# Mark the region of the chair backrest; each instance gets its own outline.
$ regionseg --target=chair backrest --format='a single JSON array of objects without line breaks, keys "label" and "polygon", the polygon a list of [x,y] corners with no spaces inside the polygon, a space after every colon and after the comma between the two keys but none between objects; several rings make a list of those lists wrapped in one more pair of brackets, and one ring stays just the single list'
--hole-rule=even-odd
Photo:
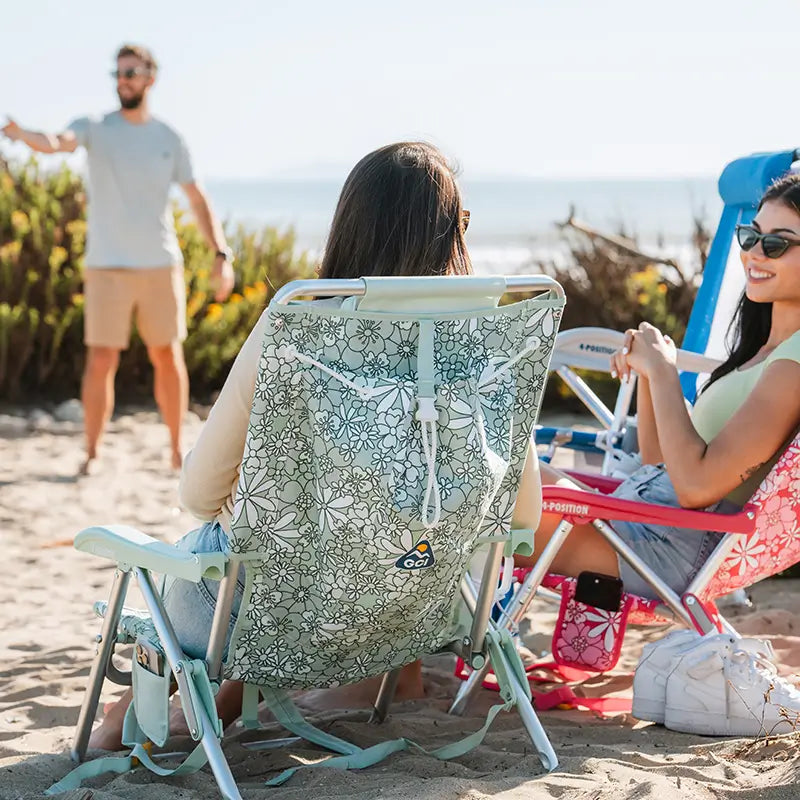
[{"label": "chair backrest", "polygon": [[[532,285],[551,290],[548,295],[495,308],[506,283],[493,278],[415,278],[407,284],[416,293],[423,279],[427,311],[392,310],[401,306],[406,284],[402,279],[365,279],[366,293],[362,302],[272,305],[258,373],[230,537],[232,557],[246,562],[246,589],[230,647],[226,675],[250,683],[287,688],[350,683],[391,669],[451,643],[456,635],[459,587],[473,551],[488,536],[507,535],[532,428],[536,419],[563,304],[563,293],[553,280],[540,276]],[[324,282],[316,281],[308,294],[326,295]],[[454,311],[454,294],[463,309]]]},{"label": "chair backrest", "polygon": [[[727,165],[719,178],[718,189],[724,205],[719,224],[712,242],[704,269],[702,282],[693,306],[682,348],[720,360],[726,357],[725,337],[737,303],[744,288],[744,277],[739,257],[739,248],[735,244],[735,226],[752,222],[758,201],[771,183],[789,171],[794,161],[800,159],[800,151],[789,150],[778,152],[755,154],[735,160]],[[685,397],[694,403],[698,387],[698,376],[684,373],[682,384]]]},{"label": "chair backrest", "polygon": [[800,561],[800,434],[798,434],[759,486],[751,501],[757,507],[755,531],[748,536],[744,535],[735,536],[726,559],[701,593],[705,598],[713,598],[752,584],[786,569]]}]

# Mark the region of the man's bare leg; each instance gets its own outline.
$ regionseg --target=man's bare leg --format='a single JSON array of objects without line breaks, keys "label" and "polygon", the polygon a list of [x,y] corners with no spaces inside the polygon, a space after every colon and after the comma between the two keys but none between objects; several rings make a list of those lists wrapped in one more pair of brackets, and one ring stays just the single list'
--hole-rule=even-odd
[{"label": "man's bare leg", "polygon": [[182,462],[181,439],[181,426],[188,407],[189,393],[189,381],[181,343],[175,342],[166,346],[148,347],[148,355],[154,368],[154,395],[164,421],[168,428],[171,442],[171,461],[173,469],[180,469]]},{"label": "man's bare leg", "polygon": [[86,459],[80,470],[83,475],[88,473],[98,454],[98,446],[105,427],[112,414],[114,405],[114,381],[119,359],[119,349],[107,347],[89,346],[87,350],[87,358],[83,375],[81,393],[84,415],[84,424],[86,443]]}]

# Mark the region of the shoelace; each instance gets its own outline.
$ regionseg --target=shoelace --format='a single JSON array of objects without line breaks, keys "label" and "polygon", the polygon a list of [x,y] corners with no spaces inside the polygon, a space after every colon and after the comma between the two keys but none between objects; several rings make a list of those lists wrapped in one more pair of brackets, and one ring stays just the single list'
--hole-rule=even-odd
[{"label": "shoelace", "polygon": [[741,649],[737,649],[730,655],[730,661],[737,667],[737,671],[749,686],[756,688],[765,693],[769,692],[769,700],[777,705],[796,706],[800,711],[800,690],[784,678],[778,675],[776,667],[765,654],[758,652],[754,653]]}]

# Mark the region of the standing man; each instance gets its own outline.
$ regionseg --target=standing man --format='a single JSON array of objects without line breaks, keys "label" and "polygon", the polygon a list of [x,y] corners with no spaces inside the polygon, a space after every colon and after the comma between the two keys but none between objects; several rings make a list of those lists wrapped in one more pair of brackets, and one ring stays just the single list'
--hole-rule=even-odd
[{"label": "standing man", "polygon": [[98,455],[98,444],[114,406],[114,380],[120,352],[128,347],[133,315],[154,369],[154,395],[171,438],[171,464],[176,469],[181,466],[181,424],[188,405],[189,387],[182,346],[186,336],[185,291],[182,256],[177,240],[169,199],[171,184],[182,185],[200,230],[215,255],[211,276],[218,302],[227,298],[234,286],[233,260],[222,230],[201,187],[196,183],[187,146],[176,131],[150,114],[148,97],[157,75],[157,63],[148,48],[126,44],[118,50],[114,78],[121,108],[98,119],[78,118],[60,135],[25,130],[11,119],[1,130],[11,141],[21,141],[40,153],[73,152],[81,145],[88,151],[88,245],[86,254],[84,340],[88,349],[82,387],[87,454],[81,472],[88,473]]}]

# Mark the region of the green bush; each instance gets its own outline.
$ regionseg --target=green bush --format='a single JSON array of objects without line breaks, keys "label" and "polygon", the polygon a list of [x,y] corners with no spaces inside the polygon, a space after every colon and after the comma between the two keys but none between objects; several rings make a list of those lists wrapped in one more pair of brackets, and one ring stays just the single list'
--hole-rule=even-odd
[{"label": "green bush", "polygon": [[[19,167],[0,162],[0,399],[23,402],[43,397],[50,401],[78,395],[84,356],[82,340],[83,316],[83,254],[86,235],[85,194],[81,178],[65,167],[54,173],[43,173],[33,159]],[[313,276],[313,266],[305,254],[296,255],[294,234],[269,228],[253,233],[240,227],[227,233],[236,257],[236,282],[233,294],[224,304],[215,303],[208,278],[212,257],[196,227],[176,208],[176,226],[185,261],[188,331],[185,352],[193,394],[204,399],[220,387],[246,336],[278,287],[291,280]],[[142,341],[134,334],[130,350],[122,356],[117,384],[120,397],[138,397],[150,393],[152,374]]]}]

